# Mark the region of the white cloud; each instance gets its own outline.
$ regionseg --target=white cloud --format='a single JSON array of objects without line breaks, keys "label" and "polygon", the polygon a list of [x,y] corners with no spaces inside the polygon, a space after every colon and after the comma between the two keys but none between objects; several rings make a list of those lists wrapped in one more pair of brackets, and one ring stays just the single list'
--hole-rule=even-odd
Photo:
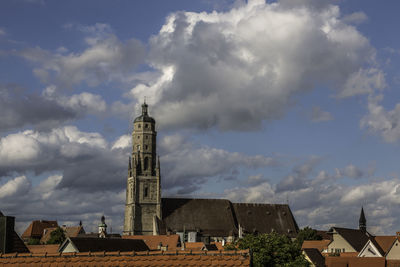
[{"label": "white cloud", "polygon": [[101,83],[124,80],[124,75],[130,74],[137,65],[143,62],[145,54],[145,49],[143,44],[139,40],[131,39],[123,42],[114,35],[109,25],[105,24],[96,24],[92,26],[79,26],[78,29],[86,33],[86,42],[88,47],[83,52],[68,52],[64,49],[55,53],[44,50],[39,47],[31,48],[20,51],[17,54],[30,61],[38,64],[34,71],[35,75],[40,78],[43,82],[50,84],[55,84],[61,88],[70,88],[74,85],[79,84],[83,82],[90,86],[96,86]]},{"label": "white cloud", "polygon": [[27,179],[25,176],[20,176],[10,180],[4,184],[0,186],[0,199],[20,194],[22,195],[26,193],[30,188],[31,184]]},{"label": "white cloud", "polygon": [[342,98],[349,97],[362,94],[372,94],[376,89],[383,90],[386,86],[384,74],[381,70],[374,68],[368,69],[361,69],[357,72],[353,73],[346,82],[342,91],[337,96]]},{"label": "white cloud", "polygon": [[121,136],[113,143],[112,148],[113,149],[126,149],[130,148],[130,147],[132,143],[132,136],[128,134],[127,135],[123,135]]},{"label": "white cloud", "polygon": [[368,19],[367,15],[363,12],[359,11],[360,12],[355,12],[345,16],[342,18],[344,22],[348,23],[359,24],[364,22]]},{"label": "white cloud", "polygon": [[384,76],[379,69],[369,66],[374,64],[375,51],[370,45],[367,39],[358,32],[356,28],[342,21],[338,7],[317,1],[285,1],[267,4],[262,1],[250,1],[225,12],[200,13],[188,12],[177,12],[170,15],[158,34],[151,38],[150,45],[149,64],[154,68],[159,77],[137,85],[131,91],[133,97],[142,100],[145,95],[151,97],[148,102],[152,105],[161,127],[178,128],[184,127],[206,129],[212,127],[216,127],[222,130],[234,130],[245,131],[259,128],[262,121],[281,118],[292,104],[298,93],[312,90],[318,84],[326,84],[337,89],[338,95],[342,97],[368,93],[375,89],[384,87]]},{"label": "white cloud", "polygon": [[397,142],[400,138],[400,103],[397,103],[394,109],[387,111],[384,106],[379,103],[383,100],[383,95],[372,96],[371,94],[368,99],[368,114],[363,117],[360,122],[361,128],[365,128],[371,132],[381,135],[383,139],[387,142]]},{"label": "white cloud", "polygon": [[312,109],[311,116],[311,120],[314,122],[321,122],[326,121],[333,120],[333,118],[332,114],[326,111],[324,111],[318,106],[314,106]]},{"label": "white cloud", "polygon": [[95,94],[84,92],[78,94],[74,94],[70,96],[61,95],[57,95],[56,86],[52,85],[47,87],[43,92],[43,95],[46,99],[57,102],[61,106],[74,111],[82,116],[86,114],[99,114],[104,113],[107,109],[107,105],[102,96]]}]

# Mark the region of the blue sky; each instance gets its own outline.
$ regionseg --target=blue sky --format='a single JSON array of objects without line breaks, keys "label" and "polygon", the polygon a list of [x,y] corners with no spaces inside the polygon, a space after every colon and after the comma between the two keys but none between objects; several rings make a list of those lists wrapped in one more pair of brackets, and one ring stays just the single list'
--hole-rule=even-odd
[{"label": "blue sky", "polygon": [[158,126],[158,152],[161,158],[164,196],[226,198],[238,202],[289,203],[299,225],[325,229],[332,225],[356,227],[360,209],[363,204],[371,233],[394,234],[400,222],[398,194],[400,169],[397,163],[400,137],[399,72],[400,43],[396,33],[398,22],[398,1],[343,1],[287,0],[273,1],[77,1],[16,0],[0,2],[0,196],[2,213],[16,216],[20,231],[33,219],[57,219],[61,223],[74,225],[81,219],[88,230],[93,230],[103,212],[115,231],[121,231],[124,205],[125,183],[133,119],[137,114],[145,96]]}]

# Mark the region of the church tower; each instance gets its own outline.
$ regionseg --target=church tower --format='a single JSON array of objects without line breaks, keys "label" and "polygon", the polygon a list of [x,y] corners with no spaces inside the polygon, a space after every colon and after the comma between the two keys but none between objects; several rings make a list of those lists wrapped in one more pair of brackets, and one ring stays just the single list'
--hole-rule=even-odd
[{"label": "church tower", "polygon": [[144,102],[142,105],[142,114],[134,120],[134,129],[132,135],[132,155],[129,159],[128,166],[128,173],[126,195],[125,215],[123,235],[153,235],[153,222],[157,217],[161,220],[161,188],[160,165],[156,153],[156,141],[155,120],[148,115],[148,105]]}]

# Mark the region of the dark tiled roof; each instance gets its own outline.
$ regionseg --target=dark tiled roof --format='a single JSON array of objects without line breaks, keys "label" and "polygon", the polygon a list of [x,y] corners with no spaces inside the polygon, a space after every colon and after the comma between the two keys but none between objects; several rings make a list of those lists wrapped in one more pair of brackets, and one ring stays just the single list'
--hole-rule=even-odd
[{"label": "dark tiled roof", "polygon": [[85,253],[45,254],[41,255],[19,254],[6,254],[0,255],[0,266],[27,266],[32,267],[41,266],[61,266],[65,267],[86,266],[105,266],[120,266],[151,267],[157,267],[166,266],[175,267],[194,266],[198,267],[223,266],[227,267],[240,266],[250,266],[250,256],[248,250],[234,252],[230,251],[224,252],[220,251],[216,252],[193,252],[189,253],[180,251],[156,253],[149,252],[141,252],[137,253],[131,252],[109,252]]},{"label": "dark tiled roof", "polygon": [[316,267],[324,267],[325,265],[325,257],[323,257],[319,250],[315,248],[305,248],[303,250],[308,257]]},{"label": "dark tiled roof", "polygon": [[360,230],[356,229],[343,228],[337,227],[333,227],[336,231],[339,234],[358,252],[360,252],[366,243],[370,238],[371,237],[367,234],[369,233],[364,233]]},{"label": "dark tiled roof", "polygon": [[233,203],[234,209],[238,223],[243,227],[245,232],[250,233],[256,232],[259,233],[271,233],[272,231],[292,237],[296,237],[298,232],[298,226],[288,205],[278,204],[263,204],[241,203]]},{"label": "dark tiled roof", "polygon": [[218,247],[214,244],[205,244],[203,248],[203,250],[212,251],[218,251]]},{"label": "dark tiled roof", "polygon": [[27,247],[26,247],[24,243],[15,231],[13,231],[13,252],[24,253],[30,252],[29,251]]},{"label": "dark tiled roof", "polygon": [[57,227],[58,225],[57,221],[53,221],[41,220],[43,221],[35,220],[37,221],[32,221],[32,222],[25,231],[22,235],[22,238],[41,238],[43,234],[44,230],[44,229],[48,228]]},{"label": "dark tiled roof", "polygon": [[80,252],[84,252],[115,251],[119,251],[123,252],[130,251],[145,251],[150,250],[143,240],[128,239],[114,238],[90,238],[74,237],[70,237],[60,246],[60,250],[65,246],[66,242],[71,241],[76,248]]},{"label": "dark tiled roof", "polygon": [[317,235],[321,236],[323,240],[332,240],[332,236],[329,234],[328,235],[328,231],[320,230],[315,230],[317,231]]},{"label": "dark tiled roof", "polygon": [[237,228],[233,212],[233,208],[229,200],[221,199],[195,199],[173,198],[162,198],[162,214],[163,222],[167,230],[175,232],[188,231],[200,231],[200,234],[214,236],[231,236],[237,234]]}]

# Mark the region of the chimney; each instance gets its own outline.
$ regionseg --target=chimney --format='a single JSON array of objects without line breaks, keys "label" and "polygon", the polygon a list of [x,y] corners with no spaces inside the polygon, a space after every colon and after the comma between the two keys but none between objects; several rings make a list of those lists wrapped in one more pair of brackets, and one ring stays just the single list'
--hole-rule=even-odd
[{"label": "chimney", "polygon": [[0,216],[0,252],[3,253],[9,253],[13,252],[13,237],[14,233],[15,217],[7,216]]}]

